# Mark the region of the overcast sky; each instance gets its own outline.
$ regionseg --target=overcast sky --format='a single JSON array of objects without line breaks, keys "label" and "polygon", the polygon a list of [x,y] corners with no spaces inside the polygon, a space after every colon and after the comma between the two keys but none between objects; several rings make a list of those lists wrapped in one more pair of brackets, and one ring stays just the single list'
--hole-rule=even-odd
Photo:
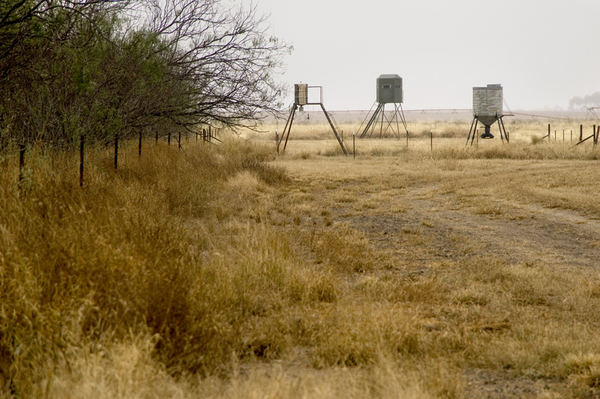
[{"label": "overcast sky", "polygon": [[472,87],[502,83],[506,102],[512,110],[535,110],[558,107],[567,108],[571,97],[588,95],[600,90],[600,0],[318,0],[237,0],[245,6],[255,3],[260,14],[268,14],[272,33],[295,48],[287,60],[287,69],[281,79],[290,85],[288,103],[292,103],[293,84],[301,82],[324,87],[324,104],[328,110],[346,110],[369,109],[375,100],[375,79],[382,74],[397,74],[403,78],[404,92],[404,109],[472,108]]}]

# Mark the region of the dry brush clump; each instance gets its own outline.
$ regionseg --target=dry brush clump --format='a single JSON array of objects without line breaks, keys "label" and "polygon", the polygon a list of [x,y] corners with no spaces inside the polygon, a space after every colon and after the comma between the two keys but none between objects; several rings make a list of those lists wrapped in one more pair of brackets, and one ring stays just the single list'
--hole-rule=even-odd
[{"label": "dry brush clump", "polygon": [[[229,361],[231,350],[243,351],[241,325],[255,311],[254,304],[259,302],[251,291],[233,292],[220,286],[233,281],[243,282],[246,275],[273,280],[270,284],[277,287],[285,267],[285,247],[276,250],[277,237],[273,237],[273,246],[264,251],[251,245],[244,262],[233,256],[227,258],[225,271],[212,255],[222,230],[212,223],[216,201],[220,200],[227,180],[241,173],[250,173],[266,188],[286,181],[282,169],[264,164],[265,152],[258,148],[226,145],[215,152],[195,147],[184,153],[160,145],[138,160],[125,162],[118,172],[99,164],[88,163],[85,186],[80,189],[75,174],[69,171],[54,174],[49,159],[28,159],[33,171],[19,190],[15,182],[15,169],[6,167],[3,171],[0,254],[1,286],[0,350],[2,354],[1,377],[15,391],[25,394],[52,367],[70,364],[80,348],[101,347],[134,333],[145,333],[156,337],[155,356],[171,371],[197,371],[206,366],[212,370]],[[263,289],[257,282],[253,290]]]}]

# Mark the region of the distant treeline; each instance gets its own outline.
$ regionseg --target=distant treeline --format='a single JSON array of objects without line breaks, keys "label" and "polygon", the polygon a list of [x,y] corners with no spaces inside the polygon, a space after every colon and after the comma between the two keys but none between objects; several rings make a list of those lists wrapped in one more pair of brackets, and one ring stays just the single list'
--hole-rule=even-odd
[{"label": "distant treeline", "polygon": [[280,107],[282,87],[273,80],[289,47],[267,34],[264,17],[258,16],[255,9],[227,9],[221,0],[2,0],[0,7],[0,151],[13,144],[43,144],[62,148],[71,146],[84,134],[87,141],[103,142],[117,134],[124,138],[142,132],[149,134],[164,133],[169,129],[191,129],[199,124],[237,126]]},{"label": "distant treeline", "polygon": [[586,110],[587,108],[600,106],[600,92],[595,92],[595,93],[581,97],[577,96],[572,98],[569,102],[569,109],[575,109]]}]

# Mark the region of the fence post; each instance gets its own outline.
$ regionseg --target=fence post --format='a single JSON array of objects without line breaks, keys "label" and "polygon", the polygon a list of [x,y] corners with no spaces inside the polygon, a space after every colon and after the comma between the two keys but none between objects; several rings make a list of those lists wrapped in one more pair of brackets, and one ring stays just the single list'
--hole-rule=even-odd
[{"label": "fence post", "polygon": [[[597,145],[598,141],[598,134],[597,130],[596,125],[593,125],[593,133],[594,139],[593,137],[594,143],[594,145]],[[600,125],[599,128],[598,130],[600,130]]]},{"label": "fence post", "polygon": [[25,164],[25,154],[26,148],[24,144],[20,144],[19,147],[20,148],[19,153],[19,181],[18,186],[20,190],[21,188],[21,184],[23,177],[23,171]]},{"label": "fence post", "polygon": [[118,164],[118,133],[116,133],[115,136],[115,140],[114,159],[114,164],[115,170],[117,170]]},{"label": "fence post", "polygon": [[433,152],[433,136],[432,129],[430,129],[430,142],[431,152]]},{"label": "fence post", "polygon": [[142,133],[140,130],[139,135],[139,145],[138,149],[139,157],[141,157],[142,151]]},{"label": "fence post", "polygon": [[354,129],[353,130],[353,157],[355,160],[356,156],[356,149],[355,147],[356,137]]},{"label": "fence post", "polygon": [[171,133],[169,130],[168,135],[168,145],[170,145],[171,141]]},{"label": "fence post", "polygon": [[80,179],[79,183],[81,188],[83,186],[83,182],[84,164],[84,135],[81,135],[80,138]]},{"label": "fence post", "polygon": [[156,131],[155,136],[155,145],[158,145],[158,131]]},{"label": "fence post", "polygon": [[582,141],[583,139],[583,126],[584,125],[580,124],[580,132],[579,141]]},{"label": "fence post", "polygon": [[181,131],[179,131],[178,134],[178,148],[180,151],[182,147],[181,144]]},{"label": "fence post", "polygon": [[550,142],[551,138],[551,125],[549,122],[548,127],[548,142]]}]

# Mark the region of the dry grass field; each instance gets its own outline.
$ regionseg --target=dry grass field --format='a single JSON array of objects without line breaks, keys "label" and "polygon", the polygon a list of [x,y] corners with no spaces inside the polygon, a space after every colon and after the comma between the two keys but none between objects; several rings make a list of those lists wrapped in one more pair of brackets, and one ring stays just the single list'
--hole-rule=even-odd
[{"label": "dry grass field", "polygon": [[[276,154],[272,126],[263,128],[267,133],[243,132],[239,138],[217,146],[189,145],[184,152],[163,145],[147,150],[148,156],[128,158],[116,174],[108,161],[90,168],[83,190],[77,186],[76,174],[51,172],[73,161],[37,153],[29,163],[26,184],[17,189],[15,160],[1,161],[0,269],[0,392],[9,397],[78,398],[86,397],[203,398],[583,398],[600,396],[600,170],[600,151],[589,142],[572,148],[568,129],[563,144],[561,128],[557,141],[539,141],[548,128],[545,122],[515,122],[511,129],[511,145],[501,144],[499,138],[464,147],[470,121],[411,124],[412,140],[382,139],[356,140],[356,156],[343,157],[327,126],[300,125],[292,134],[286,153]],[[346,147],[353,148],[350,133],[356,124],[344,126]]]}]

